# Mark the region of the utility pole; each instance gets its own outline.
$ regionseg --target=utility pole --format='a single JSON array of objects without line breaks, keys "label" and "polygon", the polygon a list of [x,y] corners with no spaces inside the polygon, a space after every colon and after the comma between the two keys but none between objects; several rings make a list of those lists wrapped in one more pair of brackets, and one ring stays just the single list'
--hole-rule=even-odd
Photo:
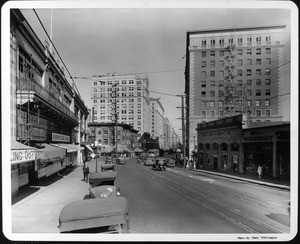
[{"label": "utility pole", "polygon": [[181,109],[181,113],[182,129],[182,138],[183,152],[183,156],[184,168],[186,168],[186,150],[185,133],[185,129],[184,116],[185,118],[184,113],[184,95],[179,95],[177,96],[181,96],[182,104]]},{"label": "utility pole", "polygon": [[114,106],[113,120],[114,126],[114,143],[116,152],[117,154],[117,118],[118,120],[117,115],[118,117],[117,112],[117,97],[116,99],[117,95],[117,84],[115,84],[113,83],[112,87]]}]

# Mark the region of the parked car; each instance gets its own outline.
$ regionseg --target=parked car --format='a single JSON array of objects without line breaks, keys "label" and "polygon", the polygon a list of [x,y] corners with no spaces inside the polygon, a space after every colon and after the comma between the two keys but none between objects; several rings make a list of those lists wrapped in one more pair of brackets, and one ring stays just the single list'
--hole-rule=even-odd
[{"label": "parked car", "polygon": [[60,213],[58,221],[59,221],[59,225],[60,233],[129,233],[129,220],[128,213],[129,205],[127,199],[124,197],[113,197],[109,198],[102,198],[82,200],[72,202],[64,206]]},{"label": "parked car", "polygon": [[[120,196],[120,189],[117,178],[117,172],[115,171],[103,171],[105,172],[95,173],[91,173],[89,178],[90,192],[90,197],[95,196],[97,196],[96,195],[98,191],[101,196],[100,192],[102,191],[103,192],[104,187],[100,189],[101,191],[95,190],[91,190],[94,188],[100,186],[106,186],[108,190],[106,190],[116,194],[111,194],[111,196]],[[114,189],[111,187],[112,186],[116,189]]]},{"label": "parked car", "polygon": [[110,163],[111,164],[107,164],[101,165],[101,172],[108,171],[114,171],[114,164]]},{"label": "parked car", "polygon": [[146,159],[145,157],[144,164],[146,166],[152,166],[153,162],[154,162],[154,158],[152,157],[147,157]]},{"label": "parked car", "polygon": [[124,157],[117,157],[115,160],[116,163],[119,164],[126,165],[126,161]]},{"label": "parked car", "polygon": [[168,159],[163,157],[157,157],[154,159],[154,163],[152,165],[153,170],[164,170],[164,171],[166,170],[167,162]]},{"label": "parked car", "polygon": [[170,167],[175,167],[175,160],[171,159],[168,159],[167,161],[167,165],[165,166]]}]

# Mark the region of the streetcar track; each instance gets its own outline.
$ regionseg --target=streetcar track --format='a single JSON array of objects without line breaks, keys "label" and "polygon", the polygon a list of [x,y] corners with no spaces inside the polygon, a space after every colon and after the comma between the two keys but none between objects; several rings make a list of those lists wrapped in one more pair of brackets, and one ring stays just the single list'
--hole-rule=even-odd
[{"label": "streetcar track", "polygon": [[[239,226],[240,227],[251,233],[260,233],[256,231],[255,231],[250,227],[234,219],[222,212],[213,207],[210,206],[188,195],[188,191],[199,196],[200,196],[224,209],[244,218],[264,227],[279,233],[287,233],[283,231],[264,222],[255,218],[250,216],[243,213],[239,210],[233,209],[228,206],[217,201],[191,189],[186,187],[181,184],[179,184],[176,182],[167,178],[160,174],[149,170],[149,176],[149,177],[153,178],[153,175],[157,176],[155,177],[159,182],[176,191],[190,199],[194,202],[210,210],[220,216],[226,219],[232,223]],[[176,189],[173,185],[177,185],[176,186],[186,189],[184,190]],[[170,183],[171,181],[172,185],[167,183],[168,180]],[[151,177],[150,175],[151,173],[152,175]],[[185,179],[183,180],[187,180],[189,179]],[[207,187],[210,189],[212,188]]]}]

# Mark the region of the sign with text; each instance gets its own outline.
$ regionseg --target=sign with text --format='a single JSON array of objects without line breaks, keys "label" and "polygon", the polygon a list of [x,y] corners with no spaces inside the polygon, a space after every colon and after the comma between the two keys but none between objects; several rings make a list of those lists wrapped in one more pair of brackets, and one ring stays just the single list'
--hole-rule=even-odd
[{"label": "sign with text", "polygon": [[20,149],[18,150],[11,150],[11,163],[19,163],[31,161],[35,160],[36,154],[34,149],[29,149],[23,150],[25,149]]},{"label": "sign with text", "polygon": [[61,134],[53,133],[52,134],[52,141],[61,142],[70,142],[70,136]]}]

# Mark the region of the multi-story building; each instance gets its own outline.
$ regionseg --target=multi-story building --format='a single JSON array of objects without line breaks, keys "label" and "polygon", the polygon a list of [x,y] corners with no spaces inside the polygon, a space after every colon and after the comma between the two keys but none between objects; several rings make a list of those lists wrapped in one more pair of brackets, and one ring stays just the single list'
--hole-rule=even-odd
[{"label": "multi-story building", "polygon": [[163,149],[167,150],[168,149],[170,148],[170,132],[171,126],[168,118],[165,117],[163,121],[163,130],[164,144]]},{"label": "multi-story building", "polygon": [[283,116],[282,101],[282,88],[285,84],[283,77],[283,69],[285,64],[283,61],[283,33],[285,26],[272,26],[241,28],[223,29],[215,29],[187,32],[186,55],[185,87],[186,99],[186,140],[189,154],[193,149],[193,139],[196,135],[197,122],[206,122],[224,117],[233,116],[237,114],[244,114],[244,124],[247,120],[265,122],[282,120]]},{"label": "multi-story building", "polygon": [[55,53],[52,52],[48,42],[42,44],[38,37],[28,23],[20,10],[15,9],[11,10],[10,35],[10,103],[11,125],[10,129],[11,139],[11,161],[12,195],[16,194],[19,188],[24,185],[35,182],[39,178],[46,177],[58,171],[71,164],[81,163],[82,161],[80,142],[85,141],[87,134],[87,125],[86,120],[88,115],[88,111],[75,86],[68,81],[65,76],[63,67],[59,63],[59,59],[55,58]]},{"label": "multi-story building", "polygon": [[92,110],[93,115],[92,118],[92,122],[104,123],[115,122],[127,124],[138,130],[138,136],[141,136],[145,132],[149,132],[149,82],[147,77],[141,78],[135,75],[120,75],[114,73],[92,78],[91,92]]},{"label": "multi-story building", "polygon": [[97,141],[101,147],[103,151],[109,151],[105,149],[110,149],[110,150],[114,149],[118,152],[127,152],[134,148],[134,146],[137,142],[137,135],[138,131],[134,129],[131,125],[121,123],[117,123],[117,127],[114,123],[89,123],[88,126],[90,130],[90,136],[89,138],[91,143]]},{"label": "multi-story building", "polygon": [[161,149],[164,145],[163,129],[164,129],[163,125],[164,119],[164,109],[160,101],[160,98],[150,98],[150,134],[153,139],[159,138],[159,145]]}]

